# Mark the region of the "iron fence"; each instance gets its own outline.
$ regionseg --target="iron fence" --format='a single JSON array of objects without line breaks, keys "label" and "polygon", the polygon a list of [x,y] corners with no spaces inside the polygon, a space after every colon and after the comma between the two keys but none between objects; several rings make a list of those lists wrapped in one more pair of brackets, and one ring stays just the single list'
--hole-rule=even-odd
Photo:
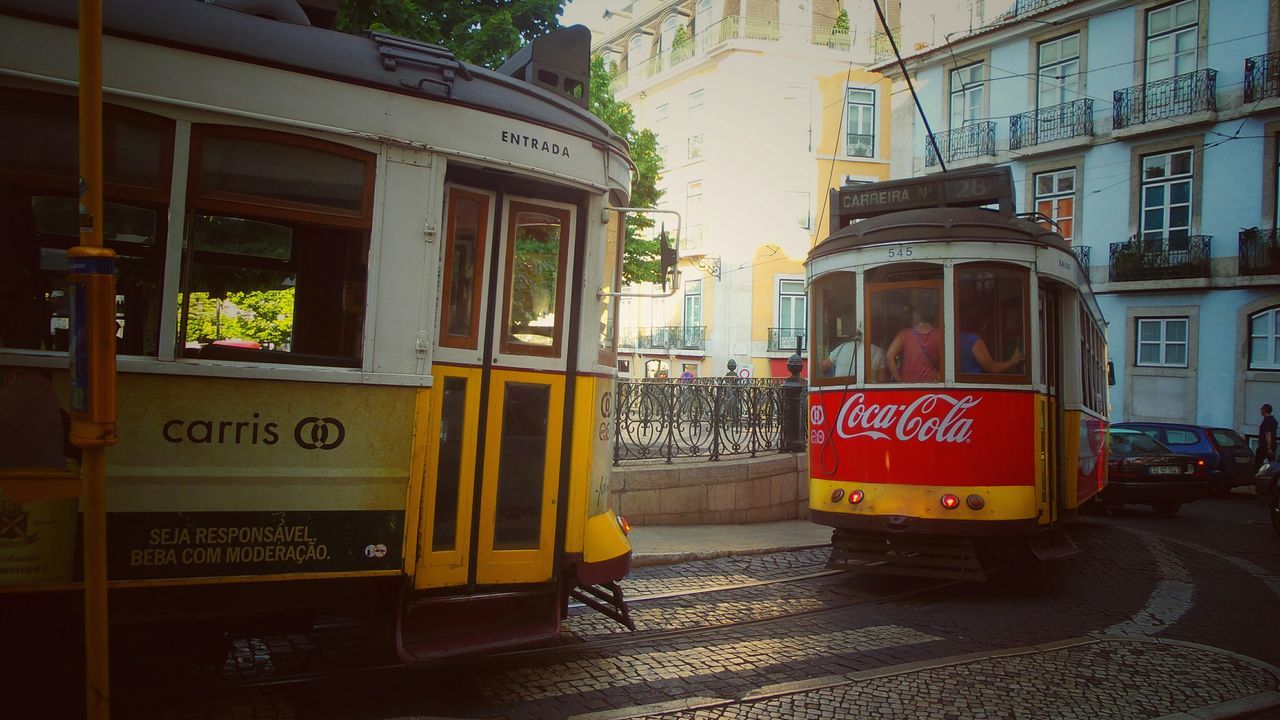
[{"label": "iron fence", "polygon": [[1277,229],[1261,230],[1257,228],[1249,228],[1239,232],[1238,267],[1240,275],[1280,274],[1280,246],[1277,241]]},{"label": "iron fence", "polygon": [[772,327],[768,329],[769,333],[767,350],[770,352],[795,351],[803,349],[803,338],[807,332],[806,328]]},{"label": "iron fence", "polygon": [[1193,72],[1114,91],[1113,96],[1113,129],[1121,129],[1151,121],[1187,115],[1202,111],[1216,111],[1216,70],[1202,69]]},{"label": "iron fence", "polygon": [[1080,99],[1058,105],[1015,115],[1010,117],[1010,149],[1014,150],[1032,145],[1094,134],[1093,111],[1093,99]]},{"label": "iron fence", "polygon": [[1177,238],[1135,239],[1110,245],[1109,279],[1113,282],[1195,278],[1209,278],[1210,236],[1201,235]]},{"label": "iron fence", "polygon": [[1087,273],[1090,266],[1090,246],[1077,245],[1071,248],[1071,252],[1076,255],[1081,265]]},{"label": "iron fence", "polygon": [[1250,103],[1266,98],[1280,96],[1280,52],[1275,52],[1245,59],[1245,102]]},{"label": "iron fence", "polygon": [[629,461],[664,459],[668,464],[675,458],[698,457],[717,460],[724,456],[748,454],[752,457],[764,452],[777,452],[781,447],[781,379],[694,378],[687,380],[655,379],[619,379],[616,385],[614,465]]},{"label": "iron fence", "polygon": [[948,162],[974,158],[984,155],[995,156],[995,121],[984,121],[971,123],[949,131],[936,133],[932,136],[937,146],[937,154],[932,144],[926,142],[926,166],[934,166],[939,164],[938,152]]},{"label": "iron fence", "polygon": [[643,330],[639,330],[636,337],[635,347],[642,349],[689,350],[705,350],[705,327],[699,326],[661,326]]},{"label": "iron fence", "polygon": [[850,157],[865,157],[870,158],[875,156],[875,136],[871,134],[846,133],[846,155]]}]

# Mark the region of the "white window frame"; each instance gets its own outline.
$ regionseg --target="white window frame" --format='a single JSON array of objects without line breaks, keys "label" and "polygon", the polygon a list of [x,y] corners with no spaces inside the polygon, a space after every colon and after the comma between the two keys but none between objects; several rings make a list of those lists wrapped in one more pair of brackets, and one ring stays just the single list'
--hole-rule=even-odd
[{"label": "white window frame", "polygon": [[[1036,48],[1037,58],[1037,110],[1056,106],[1069,102],[1080,95],[1080,33],[1076,32],[1039,43]],[[1063,46],[1073,39],[1075,43],[1075,54],[1063,54]],[[1046,50],[1056,50],[1056,55],[1047,63],[1045,59]]]},{"label": "white window frame", "polygon": [[[1032,177],[1034,198],[1033,210],[1047,216],[1058,224],[1058,232],[1061,232],[1061,221],[1066,220],[1071,221],[1071,231],[1062,235],[1070,244],[1074,244],[1075,214],[1078,204],[1075,200],[1076,188],[1076,169],[1072,167],[1033,173]],[[1061,203],[1063,199],[1071,199],[1071,215],[1063,214]],[[1052,184],[1051,190],[1042,191],[1041,178],[1048,178]],[[1062,189],[1063,179],[1070,177],[1070,189]],[[1049,212],[1044,212],[1041,208],[1041,203],[1049,203]]]},{"label": "white window frame", "polygon": [[702,120],[704,97],[704,89],[697,89],[688,94],[688,116],[689,134],[687,142],[686,160],[693,160],[701,157],[703,144]]},{"label": "white window frame", "polygon": [[[842,138],[845,157],[854,157],[875,158],[877,154],[877,126],[876,109],[878,105],[878,95],[875,89],[862,87],[847,87],[845,95],[845,126]],[[869,135],[871,139],[869,148],[864,152],[855,152],[855,147],[849,143],[849,136],[854,135]],[[870,101],[854,99],[854,93],[870,95]],[[853,132],[855,125],[855,110],[857,114],[857,130],[869,129],[870,132]]]},{"label": "white window frame", "polygon": [[783,193],[789,203],[797,212],[796,217],[797,227],[807,230],[812,230],[813,224],[813,213],[811,192],[806,191],[784,190]]},{"label": "white window frame", "polygon": [[[800,276],[779,276],[776,280],[776,288],[775,321],[778,328],[789,328],[801,330],[807,330],[807,298],[804,278]],[[799,290],[784,291],[784,287],[794,282],[799,285]],[[784,302],[793,305],[789,313],[783,311]],[[799,319],[800,325],[794,325],[797,306],[800,312]]]},{"label": "white window frame", "polygon": [[[1143,155],[1140,160],[1139,211],[1139,235],[1145,248],[1151,251],[1166,250],[1172,252],[1186,252],[1190,246],[1190,238],[1193,234],[1194,194],[1194,148],[1181,148],[1174,150]],[[1186,217],[1185,224],[1172,225],[1174,211],[1185,207]],[[1175,157],[1185,155],[1186,172],[1174,172]],[[1173,202],[1172,193],[1179,187],[1185,187],[1186,195],[1185,201]],[[1160,227],[1151,229],[1148,225],[1148,219],[1153,212],[1159,212]],[[1158,189],[1160,197],[1158,202],[1150,202],[1149,197]],[[1149,172],[1158,168],[1163,172],[1159,177],[1148,177]]]},{"label": "white window frame", "polygon": [[985,84],[985,62],[979,61],[951,71],[949,104],[950,128],[955,129],[978,122],[982,119]]},{"label": "white window frame", "polygon": [[[1182,0],[1147,11],[1145,22],[1145,46],[1144,81],[1150,83],[1194,71],[1198,68],[1199,14],[1198,0]],[[1159,45],[1168,41],[1168,49],[1158,49]]]},{"label": "white window frame", "polygon": [[[686,330],[692,327],[702,328],[702,278],[696,278],[683,281],[684,293],[682,312],[682,328]],[[696,322],[689,322],[692,317]]]},{"label": "white window frame", "polygon": [[[1134,367],[1175,368],[1189,368],[1191,343],[1190,345],[1191,318],[1183,316],[1173,316],[1169,317],[1137,317],[1135,326]],[[1183,340],[1169,340],[1169,326],[1180,323],[1183,327]],[[1171,362],[1168,357],[1170,347],[1182,346],[1183,362]],[[1151,340],[1143,340],[1143,325],[1158,328],[1158,338]],[[1143,347],[1156,347],[1158,359],[1151,361],[1143,361]]]},{"label": "white window frame", "polygon": [[706,227],[703,221],[704,217],[703,203],[704,199],[704,189],[703,180],[695,179],[686,183],[685,223],[687,223],[686,242],[683,250],[696,250],[704,248]]},{"label": "white window frame", "polygon": [[[1274,306],[1251,314],[1248,319],[1248,325],[1250,342],[1247,369],[1252,370],[1262,370],[1271,371],[1280,370],[1280,306]],[[1267,352],[1261,358],[1255,350],[1257,340],[1264,340]],[[1265,317],[1270,327],[1259,333],[1258,323]]]}]

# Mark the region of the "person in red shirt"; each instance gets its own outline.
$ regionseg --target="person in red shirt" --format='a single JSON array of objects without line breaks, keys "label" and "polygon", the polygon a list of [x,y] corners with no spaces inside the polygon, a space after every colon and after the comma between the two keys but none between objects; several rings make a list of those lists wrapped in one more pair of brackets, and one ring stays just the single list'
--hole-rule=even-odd
[{"label": "person in red shirt", "polygon": [[888,371],[895,382],[916,383],[933,383],[941,381],[942,337],[941,329],[935,326],[936,308],[932,306],[921,308],[911,308],[912,325],[898,332],[886,352]]}]

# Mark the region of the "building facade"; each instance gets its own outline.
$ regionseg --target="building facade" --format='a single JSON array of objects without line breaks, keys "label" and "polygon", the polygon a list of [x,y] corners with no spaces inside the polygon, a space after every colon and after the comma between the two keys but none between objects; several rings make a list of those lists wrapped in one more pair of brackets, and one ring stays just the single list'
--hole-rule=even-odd
[{"label": "building facade", "polygon": [[1018,0],[995,23],[905,59],[930,127],[926,130],[896,64],[877,67],[894,78],[892,176],[898,178],[983,163],[1012,165],[1021,211],[1043,213],[1077,249],[1108,321],[1107,337],[1116,380],[1110,395],[1112,420],[1189,421],[1256,433],[1260,404],[1280,404],[1280,253],[1277,249],[1277,139],[1280,135],[1280,41],[1277,0]]},{"label": "building facade", "polygon": [[[638,125],[656,132],[663,160],[661,207],[682,214],[681,281],[677,294],[665,299],[626,299],[619,304],[620,372],[635,377],[724,374],[731,358],[739,374],[760,377],[787,376],[785,365],[808,324],[802,261],[815,240],[825,236],[828,191],[848,178],[875,180],[889,177],[889,82],[864,70],[887,45],[871,0],[672,0],[638,0],[607,12],[593,30],[593,46],[614,68],[614,96],[632,105]],[[897,0],[888,1],[891,23],[897,20]]]}]

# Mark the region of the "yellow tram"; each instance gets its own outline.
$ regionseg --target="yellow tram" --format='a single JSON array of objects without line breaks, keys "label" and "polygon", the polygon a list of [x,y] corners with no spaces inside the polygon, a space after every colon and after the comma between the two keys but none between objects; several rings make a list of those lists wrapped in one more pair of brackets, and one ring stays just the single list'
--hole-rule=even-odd
[{"label": "yellow tram", "polygon": [[1007,166],[960,171],[904,180],[847,186],[832,192],[832,234],[810,252],[807,263],[811,307],[810,448],[810,510],[813,521],[833,527],[833,564],[885,572],[977,578],[1027,544],[1043,558],[1075,550],[1061,528],[1106,482],[1107,370],[1102,317],[1090,290],[1086,270],[1059,233],[1013,213],[1013,182]]},{"label": "yellow tram", "polygon": [[[114,623],[351,611],[383,628],[405,661],[425,661],[556,636],[571,596],[629,623],[618,585],[631,563],[624,521],[609,508],[610,444],[616,333],[612,320],[622,256],[616,206],[626,206],[632,168],[625,142],[587,111],[589,32],[573,27],[536,40],[498,72],[463,64],[444,48],[376,33],[356,37],[309,25],[299,9],[272,19],[196,0],[110,0],[104,14],[105,236],[117,256],[119,444],[107,453],[109,587]],[[67,248],[76,244],[76,3],[72,0],[0,0],[0,365],[25,382],[50,385],[67,408]],[[23,502],[9,482],[0,543],[0,618],[9,625],[77,595],[75,502]]]}]

